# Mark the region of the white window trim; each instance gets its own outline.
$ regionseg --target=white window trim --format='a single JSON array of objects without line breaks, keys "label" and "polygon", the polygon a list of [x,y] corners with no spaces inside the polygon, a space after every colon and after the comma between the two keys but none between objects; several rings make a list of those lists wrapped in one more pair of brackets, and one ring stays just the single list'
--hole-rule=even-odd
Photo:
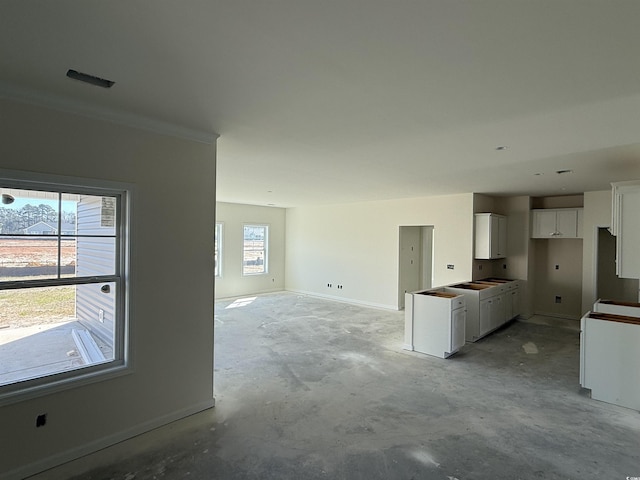
[{"label": "white window trim", "polygon": [[[269,249],[270,237],[270,224],[260,223],[254,223],[248,222],[243,224],[242,229],[241,268],[241,273],[243,277],[252,277],[264,275],[269,275]],[[266,234],[264,250],[264,272],[252,273],[245,273],[244,268],[244,227],[262,227],[266,228],[265,233]]]},{"label": "white window trim", "polygon": [[38,189],[46,191],[64,191],[68,189],[75,193],[85,193],[95,195],[102,191],[105,195],[114,194],[122,196],[119,213],[121,219],[119,224],[120,248],[118,253],[121,271],[120,279],[124,285],[117,308],[121,314],[118,330],[114,337],[114,351],[121,352],[119,356],[108,362],[6,385],[0,387],[0,406],[11,404],[69,389],[75,388],[132,373],[134,361],[130,344],[130,316],[133,306],[130,283],[130,252],[132,240],[132,205],[134,201],[134,185],[125,183],[94,179],[0,169],[0,181],[5,182],[12,187],[20,189]]}]

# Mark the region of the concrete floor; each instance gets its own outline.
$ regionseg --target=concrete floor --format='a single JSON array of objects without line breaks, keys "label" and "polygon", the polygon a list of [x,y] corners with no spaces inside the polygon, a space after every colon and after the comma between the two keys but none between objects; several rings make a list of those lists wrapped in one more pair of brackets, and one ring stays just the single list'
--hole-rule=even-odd
[{"label": "concrete floor", "polygon": [[531,322],[515,321],[476,344],[467,344],[458,354],[446,360],[403,351],[403,313],[354,306],[287,293],[260,296],[233,309],[231,300],[216,302],[216,407],[35,477],[39,480],[76,479],[366,479],[427,479],[450,480],[493,479],[546,479],[615,480],[640,475],[640,413],[589,399],[588,392],[579,388],[579,324],[535,317]]}]

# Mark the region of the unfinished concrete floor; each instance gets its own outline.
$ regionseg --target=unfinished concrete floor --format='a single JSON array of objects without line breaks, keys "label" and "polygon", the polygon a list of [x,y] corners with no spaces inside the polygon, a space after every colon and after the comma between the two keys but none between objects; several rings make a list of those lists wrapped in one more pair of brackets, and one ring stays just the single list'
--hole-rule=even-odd
[{"label": "unfinished concrete floor", "polygon": [[35,477],[39,480],[76,479],[436,479],[440,480],[500,479],[546,479],[615,480],[640,475],[640,413],[593,400],[579,386],[579,330],[576,322],[547,325],[544,318],[531,322],[515,321],[476,344],[467,344],[460,353],[446,360],[403,351],[403,313],[354,306],[287,293],[264,295],[246,302],[216,302],[216,407]]}]

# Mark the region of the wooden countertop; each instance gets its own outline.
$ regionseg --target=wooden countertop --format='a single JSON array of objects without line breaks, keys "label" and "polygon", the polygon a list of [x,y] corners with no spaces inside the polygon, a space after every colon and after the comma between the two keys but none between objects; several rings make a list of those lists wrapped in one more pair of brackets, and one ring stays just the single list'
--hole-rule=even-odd
[{"label": "wooden countertop", "polygon": [[595,312],[591,312],[588,316],[588,318],[623,323],[632,324],[636,325],[640,325],[640,317],[635,317],[627,316]]}]

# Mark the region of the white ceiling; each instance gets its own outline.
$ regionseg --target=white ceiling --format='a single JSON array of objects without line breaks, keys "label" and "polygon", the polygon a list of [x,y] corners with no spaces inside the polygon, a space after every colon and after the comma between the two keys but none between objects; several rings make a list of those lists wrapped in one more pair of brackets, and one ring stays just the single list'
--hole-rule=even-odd
[{"label": "white ceiling", "polygon": [[[218,133],[218,199],[222,201],[289,206],[473,192],[501,195],[555,195],[607,189],[611,181],[640,178],[640,1],[594,0],[128,0],[3,0],[0,4],[0,95],[135,124],[143,123],[204,140]],[[65,78],[69,68],[116,81],[114,88],[105,90]],[[573,173],[557,175],[559,169],[573,169]]]}]

